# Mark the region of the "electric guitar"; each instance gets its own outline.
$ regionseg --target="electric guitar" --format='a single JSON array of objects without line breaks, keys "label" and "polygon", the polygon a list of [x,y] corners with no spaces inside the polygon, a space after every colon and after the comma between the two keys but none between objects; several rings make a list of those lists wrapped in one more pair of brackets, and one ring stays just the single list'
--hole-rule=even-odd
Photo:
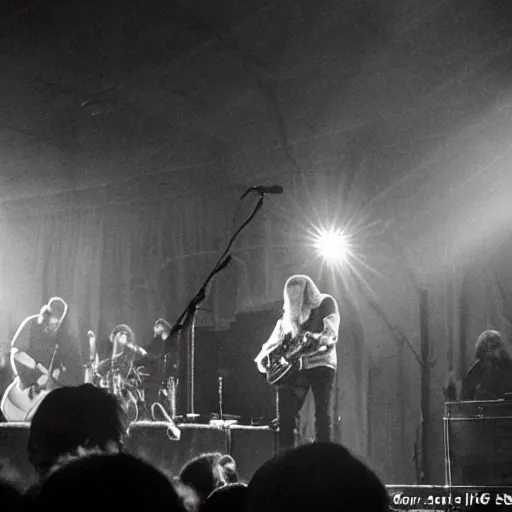
[{"label": "electric guitar", "polygon": [[267,382],[273,386],[282,385],[303,368],[304,357],[321,351],[327,350],[327,347],[318,347],[318,338],[309,332],[303,332],[294,337],[290,335],[286,335],[281,343],[265,352],[260,354],[257,359],[261,360],[261,364],[265,369]]},{"label": "electric guitar", "polygon": [[37,409],[43,400],[58,384],[56,381],[61,370],[54,368],[58,345],[55,346],[47,373],[43,373],[39,378],[35,386],[24,387],[19,377],[17,375],[13,382],[9,385],[4,394],[0,404],[0,408],[7,422],[26,422],[31,420]]}]

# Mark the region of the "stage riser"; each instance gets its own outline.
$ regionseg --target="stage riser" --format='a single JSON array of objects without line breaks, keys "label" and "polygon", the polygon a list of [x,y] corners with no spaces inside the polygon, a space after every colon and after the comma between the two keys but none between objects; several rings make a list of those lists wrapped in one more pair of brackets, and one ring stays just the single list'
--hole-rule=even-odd
[{"label": "stage riser", "polygon": [[229,448],[226,432],[222,430],[205,427],[198,427],[192,428],[188,426],[180,428],[181,436],[179,441],[171,440],[167,434],[167,429],[162,426],[139,426],[132,424],[126,446],[126,451],[148,461],[165,472],[176,475],[186,462],[192,458],[205,452],[216,452],[227,453]]},{"label": "stage riser", "polygon": [[[142,422],[131,424],[125,447],[126,451],[147,460],[169,474],[176,475],[187,461],[205,452],[218,452],[231,454],[237,463],[241,480],[248,481],[259,467],[276,453],[276,435],[274,430],[239,426],[228,428],[219,428],[208,425],[187,424],[178,426],[181,432],[180,441],[171,440],[167,434],[167,428],[160,424],[153,425]],[[29,425],[0,424],[0,458],[11,462],[27,482],[36,480],[36,476],[28,460],[27,449]]]}]

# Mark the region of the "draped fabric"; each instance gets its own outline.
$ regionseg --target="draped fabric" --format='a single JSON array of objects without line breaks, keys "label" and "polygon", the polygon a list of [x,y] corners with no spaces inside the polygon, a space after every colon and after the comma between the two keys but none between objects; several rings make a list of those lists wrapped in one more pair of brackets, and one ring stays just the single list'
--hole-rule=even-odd
[{"label": "draped fabric", "polygon": [[[336,438],[373,466],[386,483],[415,483],[413,456],[421,414],[420,368],[416,355],[420,350],[418,296],[401,256],[384,237],[374,239],[371,248],[366,248],[365,265],[350,268],[324,266],[316,259],[310,237],[314,215],[306,216],[318,196],[325,188],[338,193],[328,176],[317,178],[306,191],[300,175],[289,182],[292,200],[266,201],[263,209],[233,247],[231,264],[214,279],[197,315],[197,326],[228,329],[236,314],[268,310],[282,302],[282,285],[291,274],[310,274],[322,291],[336,297],[342,317],[337,347],[339,362],[334,410]],[[69,324],[76,350],[87,359],[86,331],[92,329],[104,340],[117,323],[128,323],[143,346],[150,340],[153,321],[162,316],[173,322],[186,306],[213,267],[232,232],[252,210],[256,197],[237,204],[230,194],[214,193],[144,201],[73,207],[72,197],[67,200],[68,207],[54,212],[48,207],[42,214],[6,215],[0,225],[1,246],[0,303],[3,354],[19,323],[53,295],[63,296],[69,304]],[[484,260],[473,261],[447,288],[447,276],[424,283],[429,291],[429,330],[433,349],[430,432],[431,453],[425,454],[431,469],[431,482],[443,484],[442,387],[451,363],[460,377],[468,366],[476,336],[487,327],[501,330],[510,344],[510,244],[504,243]],[[309,396],[301,415],[300,431],[301,443],[312,438],[313,403]],[[247,379],[258,378],[255,370]],[[402,333],[409,344],[396,335]]]},{"label": "draped fabric", "polygon": [[[236,208],[232,198],[222,194],[198,195],[179,198],[68,209],[42,215],[7,218],[1,225],[3,245],[2,272],[2,310],[7,320],[4,341],[4,352],[10,335],[25,316],[37,311],[40,305],[52,295],[60,295],[68,301],[72,335],[84,361],[87,356],[86,332],[91,329],[103,340],[119,322],[130,325],[143,346],[150,339],[152,324],[159,316],[174,322],[212,269],[229,235],[250,213],[257,199],[251,197]],[[197,325],[226,330],[237,313],[264,310],[281,301],[284,282],[291,274],[304,273],[310,275],[324,292],[336,296],[341,312],[340,338],[337,346],[339,365],[335,402],[335,437],[373,464],[387,481],[410,482],[410,461],[404,461],[403,444],[412,449],[416,417],[414,413],[418,399],[413,386],[407,396],[402,396],[410,379],[408,363],[414,376],[417,370],[392,335],[346,276],[351,274],[347,269],[329,269],[320,265],[312,248],[310,207],[327,187],[335,195],[334,182],[320,175],[307,190],[300,176],[288,184],[293,192],[289,201],[266,201],[263,209],[232,249],[232,264],[215,278],[197,315]],[[411,293],[393,254],[385,256],[381,247],[379,259],[386,260],[392,277],[371,283],[378,300],[385,300],[387,294]],[[302,414],[301,429],[302,443],[311,437],[313,414],[312,402],[308,399]],[[400,303],[388,304],[392,318],[400,318],[404,311],[402,298]]]},{"label": "draped fabric", "polygon": [[[100,198],[96,205],[76,203],[71,195],[62,202],[67,208],[47,206],[39,216],[27,207],[5,216],[0,228],[3,245],[1,274],[2,284],[1,309],[3,316],[3,353],[7,351],[10,338],[23,318],[35,312],[51,295],[63,296],[69,304],[69,324],[74,343],[84,363],[87,358],[86,332],[91,328],[100,340],[106,339],[116,324],[125,323],[131,326],[142,346],[150,340],[153,321],[162,316],[173,322],[184,309],[211,270],[231,234],[251,212],[257,198],[249,197],[244,203],[235,203],[229,194],[212,193],[209,197],[201,194],[148,201],[109,203]],[[337,437],[365,457],[369,451],[369,421],[371,406],[369,402],[369,353],[356,295],[346,289],[341,279],[320,266],[304,233],[310,228],[304,212],[328,183],[318,179],[306,193],[300,179],[289,184],[296,189],[290,201],[266,201],[263,209],[233,247],[231,264],[214,279],[196,317],[198,326],[227,329],[237,313],[266,310],[281,301],[284,282],[291,274],[306,273],[316,281],[323,291],[336,297],[342,310],[339,348],[340,368],[336,397]],[[305,406],[303,424],[306,430],[311,428],[312,410]]]},{"label": "draped fabric", "polygon": [[[207,275],[208,266],[212,267],[220,246],[225,242],[227,227],[222,201],[187,200],[185,212],[182,204],[163,202],[125,205],[103,208],[73,210],[40,216],[28,216],[18,220],[8,220],[1,224],[3,244],[2,273],[2,311],[8,316],[11,328],[18,323],[30,312],[37,312],[42,303],[53,295],[59,295],[69,300],[72,329],[76,336],[90,329],[101,331],[105,337],[114,326],[120,323],[133,323],[138,337],[151,333],[152,323],[143,324],[140,320],[161,316],[170,318],[184,307]],[[212,325],[215,318],[223,322],[222,301],[213,298],[218,288],[214,288],[205,305],[206,315],[198,315],[198,322]]]}]

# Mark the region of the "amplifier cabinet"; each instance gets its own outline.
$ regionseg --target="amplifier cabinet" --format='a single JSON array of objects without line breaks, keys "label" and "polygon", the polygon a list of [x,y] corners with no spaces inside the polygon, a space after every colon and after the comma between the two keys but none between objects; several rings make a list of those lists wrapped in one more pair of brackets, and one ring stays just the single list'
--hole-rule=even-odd
[{"label": "amplifier cabinet", "polygon": [[498,486],[512,484],[512,402],[503,400],[491,401],[450,402],[445,404],[445,414],[443,419],[444,431],[445,459],[445,485]]},{"label": "amplifier cabinet", "polygon": [[459,418],[467,419],[470,418],[478,419],[483,417],[488,418],[512,417],[512,401],[506,400],[491,400],[487,401],[474,401],[452,402],[447,402],[445,405],[445,417],[454,419]]}]

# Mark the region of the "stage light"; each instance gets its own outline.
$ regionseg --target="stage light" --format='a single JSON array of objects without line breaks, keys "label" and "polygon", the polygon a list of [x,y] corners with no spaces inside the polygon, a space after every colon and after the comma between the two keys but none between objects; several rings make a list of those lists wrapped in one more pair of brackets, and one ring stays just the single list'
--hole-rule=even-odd
[{"label": "stage light", "polygon": [[347,260],[350,250],[349,244],[347,238],[342,231],[331,230],[327,231],[322,230],[317,235],[315,244],[318,254],[326,260],[333,262],[343,262]]}]

